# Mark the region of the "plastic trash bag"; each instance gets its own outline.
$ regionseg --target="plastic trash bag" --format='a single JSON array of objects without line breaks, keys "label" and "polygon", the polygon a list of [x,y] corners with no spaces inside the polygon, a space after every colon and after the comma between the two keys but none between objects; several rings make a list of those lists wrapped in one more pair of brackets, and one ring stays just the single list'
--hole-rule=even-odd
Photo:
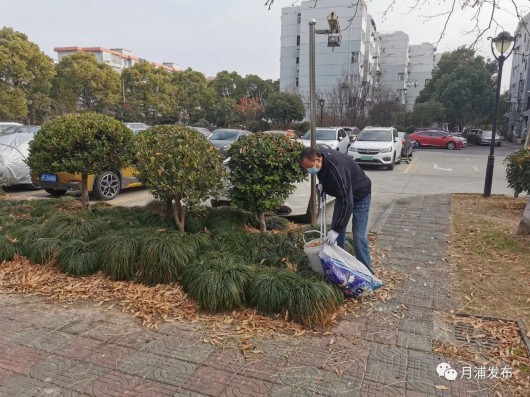
[{"label": "plastic trash bag", "polygon": [[376,278],[367,267],[353,256],[335,244],[335,245],[324,244],[324,247],[320,253],[320,258],[322,266],[330,282],[336,285],[344,291],[345,295],[357,298],[368,296],[375,290],[379,288],[383,285],[382,281]]}]

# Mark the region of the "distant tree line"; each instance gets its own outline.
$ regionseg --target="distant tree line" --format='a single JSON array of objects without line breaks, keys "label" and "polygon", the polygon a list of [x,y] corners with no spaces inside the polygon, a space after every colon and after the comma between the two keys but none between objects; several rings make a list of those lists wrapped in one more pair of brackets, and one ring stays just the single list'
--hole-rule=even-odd
[{"label": "distant tree line", "polygon": [[[118,73],[108,65],[98,62],[93,54],[80,52],[64,57],[57,64],[42,52],[36,44],[29,41],[26,35],[9,28],[2,28],[0,32],[0,120],[21,121],[30,124],[40,124],[45,120],[69,113],[94,112],[112,116],[124,121],[144,122],[151,125],[180,123],[188,125],[221,126],[237,126],[261,131],[271,127],[265,120],[270,121],[276,126],[285,126],[294,121],[301,120],[305,113],[301,98],[285,93],[279,93],[279,81],[265,80],[256,75],[241,76],[235,72],[221,71],[210,81],[201,73],[191,69],[175,72],[153,66],[146,62],[140,62]],[[289,104],[288,109],[279,109],[278,103]]]}]

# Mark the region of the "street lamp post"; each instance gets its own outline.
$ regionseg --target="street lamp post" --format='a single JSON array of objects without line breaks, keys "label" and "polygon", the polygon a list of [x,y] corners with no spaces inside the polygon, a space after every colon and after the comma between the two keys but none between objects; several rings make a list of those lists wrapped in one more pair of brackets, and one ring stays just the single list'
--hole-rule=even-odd
[{"label": "street lamp post", "polygon": [[[488,158],[486,172],[484,191],[484,197],[489,197],[491,193],[494,166],[495,158],[494,154],[495,146],[495,139],[497,127],[497,117],[499,102],[503,65],[505,60],[510,56],[513,51],[512,45],[515,41],[516,37],[511,36],[511,34],[507,32],[501,32],[497,37],[493,38],[489,37],[491,41],[491,47],[493,55],[498,62],[498,70],[493,123],[492,128],[492,135],[490,145],[490,152]],[[494,46],[500,54],[498,57],[494,50]]]},{"label": "street lamp post", "polygon": [[[310,88],[309,92],[310,96],[310,147],[316,150],[316,61],[315,56],[316,50],[315,46],[316,38],[316,34],[328,34],[328,47],[338,47],[341,43],[340,29],[338,17],[333,11],[327,18],[329,29],[316,30],[316,20],[312,18],[309,22],[309,84]],[[311,175],[311,188],[309,206],[310,224],[316,224],[317,218],[316,174]],[[322,116],[321,121],[322,124]]]},{"label": "street lamp post", "polygon": [[325,100],[326,99],[319,99],[320,111],[320,127],[323,127],[323,111]]}]

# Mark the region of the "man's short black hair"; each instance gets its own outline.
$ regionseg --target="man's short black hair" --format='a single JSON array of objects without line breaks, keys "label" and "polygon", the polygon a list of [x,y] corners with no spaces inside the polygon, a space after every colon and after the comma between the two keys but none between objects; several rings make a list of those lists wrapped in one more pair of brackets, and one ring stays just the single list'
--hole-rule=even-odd
[{"label": "man's short black hair", "polygon": [[321,156],[321,154],[319,150],[309,147],[305,147],[301,152],[299,158],[299,162],[301,162],[305,159],[309,160],[310,161],[314,161],[316,158]]}]

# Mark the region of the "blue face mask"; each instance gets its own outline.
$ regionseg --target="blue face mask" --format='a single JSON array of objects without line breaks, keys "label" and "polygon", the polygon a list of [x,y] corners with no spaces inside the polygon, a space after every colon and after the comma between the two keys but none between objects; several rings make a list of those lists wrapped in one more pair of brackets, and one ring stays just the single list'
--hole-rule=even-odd
[{"label": "blue face mask", "polygon": [[307,169],[308,173],[314,175],[312,174],[316,174],[321,170],[315,166],[312,167]]}]

